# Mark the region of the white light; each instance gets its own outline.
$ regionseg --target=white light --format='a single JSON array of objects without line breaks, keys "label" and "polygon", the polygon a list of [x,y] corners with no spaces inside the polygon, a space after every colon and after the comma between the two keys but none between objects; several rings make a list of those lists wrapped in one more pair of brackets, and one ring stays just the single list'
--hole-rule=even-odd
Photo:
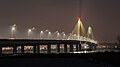
[{"label": "white light", "polygon": [[87,46],[84,46],[84,48],[87,48]]},{"label": "white light", "polygon": [[39,32],[42,34],[43,34],[43,31]]},{"label": "white light", "polygon": [[64,32],[63,36],[67,35],[65,34]]},{"label": "white light", "polygon": [[15,29],[15,27],[12,27],[12,31],[16,30]]},{"label": "white light", "polygon": [[30,38],[30,34],[32,31],[32,29],[28,29],[28,38]]},{"label": "white light", "polygon": [[57,35],[60,35],[58,31]]},{"label": "white light", "polygon": [[13,39],[15,34],[16,28],[16,24],[15,24],[11,26],[11,33]]},{"label": "white light", "polygon": [[40,39],[43,39],[43,36],[44,32],[42,31],[40,31]]},{"label": "white light", "polygon": [[28,29],[28,32],[32,32],[32,30],[30,29]]},{"label": "white light", "polygon": [[14,31],[16,26],[16,24],[12,25],[12,26],[11,30]]},{"label": "white light", "polygon": [[84,51],[84,53],[87,53],[87,51]]},{"label": "white light", "polygon": [[51,33],[52,32],[47,33],[50,35]]}]

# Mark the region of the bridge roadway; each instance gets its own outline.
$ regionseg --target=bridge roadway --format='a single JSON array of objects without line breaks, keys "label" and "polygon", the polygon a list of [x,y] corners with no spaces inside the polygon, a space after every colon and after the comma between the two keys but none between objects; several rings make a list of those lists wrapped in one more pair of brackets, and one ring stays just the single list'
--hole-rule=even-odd
[{"label": "bridge roadway", "polygon": [[17,53],[17,47],[19,47],[20,45],[21,49],[21,53],[24,53],[25,49],[24,51],[24,46],[33,46],[33,53],[40,53],[40,45],[47,45],[47,53],[51,53],[51,46],[52,44],[56,45],[57,54],[58,53],[60,53],[60,44],[64,44],[64,53],[67,53],[68,47],[67,46],[67,45],[71,46],[69,48],[70,48],[70,52],[73,52],[73,45],[76,45],[76,52],[81,50],[81,44],[84,43],[91,44],[91,45],[94,43],[80,41],[74,40],[47,40],[33,39],[0,39],[0,54],[2,54],[2,50],[3,52],[2,47],[13,47],[13,53]]}]

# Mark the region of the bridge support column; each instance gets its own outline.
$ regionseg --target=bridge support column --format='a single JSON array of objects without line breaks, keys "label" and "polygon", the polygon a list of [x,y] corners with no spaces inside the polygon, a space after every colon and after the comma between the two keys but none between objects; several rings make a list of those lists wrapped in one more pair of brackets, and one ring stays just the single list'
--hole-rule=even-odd
[{"label": "bridge support column", "polygon": [[40,53],[40,47],[41,46],[37,45],[37,53]]},{"label": "bridge support column", "polygon": [[51,44],[48,44],[47,47],[47,53],[51,53]]},{"label": "bridge support column", "polygon": [[70,52],[73,52],[73,44],[70,44]]},{"label": "bridge support column", "polygon": [[89,50],[92,50],[92,44],[90,43],[88,43]]},{"label": "bridge support column", "polygon": [[22,44],[21,49],[21,53],[24,53],[24,46]]},{"label": "bridge support column", "polygon": [[88,46],[89,46],[89,50],[94,50],[94,44],[93,43],[89,43]]},{"label": "bridge support column", "polygon": [[81,51],[81,44],[79,44],[79,51]]},{"label": "bridge support column", "polygon": [[34,45],[33,48],[33,52],[35,55],[36,51],[36,45]]},{"label": "bridge support column", "polygon": [[60,44],[57,44],[57,53],[60,53]]},{"label": "bridge support column", "polygon": [[67,44],[64,44],[64,53],[67,53]]},{"label": "bridge support column", "polygon": [[96,45],[98,44],[94,44],[94,50],[96,50]]},{"label": "bridge support column", "polygon": [[76,44],[76,49],[77,53],[78,51],[79,47],[78,49],[78,44]]},{"label": "bridge support column", "polygon": [[2,54],[2,47],[0,45],[0,54]]},{"label": "bridge support column", "polygon": [[96,50],[96,44],[93,44],[92,42],[91,46],[91,50]]},{"label": "bridge support column", "polygon": [[14,54],[17,53],[17,46],[13,46],[13,52]]}]

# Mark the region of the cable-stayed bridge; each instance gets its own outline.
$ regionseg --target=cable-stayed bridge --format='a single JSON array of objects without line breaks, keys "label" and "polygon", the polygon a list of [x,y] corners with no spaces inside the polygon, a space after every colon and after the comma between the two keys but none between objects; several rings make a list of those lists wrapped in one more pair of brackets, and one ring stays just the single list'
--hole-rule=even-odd
[{"label": "cable-stayed bridge", "polygon": [[76,24],[74,29],[73,30],[70,34],[66,35],[65,32],[60,33],[57,31],[53,33],[48,30],[42,31],[40,31],[39,38],[31,38],[31,34],[32,30],[33,30],[36,28],[28,29],[28,38],[23,39],[19,39],[15,38],[14,37],[14,33],[16,25],[15,24],[12,28],[12,37],[14,38],[7,39],[0,39],[0,54],[15,53],[71,53],[78,52],[86,50],[92,51],[96,49],[96,45],[98,44],[94,37],[92,28],[90,27],[88,27],[88,31],[86,33],[86,31],[83,24],[82,23],[80,19],[79,17],[77,24]]}]

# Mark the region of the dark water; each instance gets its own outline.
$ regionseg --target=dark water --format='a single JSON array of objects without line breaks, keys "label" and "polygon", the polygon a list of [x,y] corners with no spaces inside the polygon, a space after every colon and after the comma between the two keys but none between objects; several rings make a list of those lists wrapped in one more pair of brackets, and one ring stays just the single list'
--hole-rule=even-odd
[{"label": "dark water", "polygon": [[37,55],[33,54],[31,55],[29,54],[28,56],[28,54],[20,56],[21,55],[9,56],[1,56],[0,59],[0,67],[118,67],[120,66],[119,61],[119,57],[120,57],[119,53],[96,53],[92,54],[39,54],[41,55],[35,54]]}]

